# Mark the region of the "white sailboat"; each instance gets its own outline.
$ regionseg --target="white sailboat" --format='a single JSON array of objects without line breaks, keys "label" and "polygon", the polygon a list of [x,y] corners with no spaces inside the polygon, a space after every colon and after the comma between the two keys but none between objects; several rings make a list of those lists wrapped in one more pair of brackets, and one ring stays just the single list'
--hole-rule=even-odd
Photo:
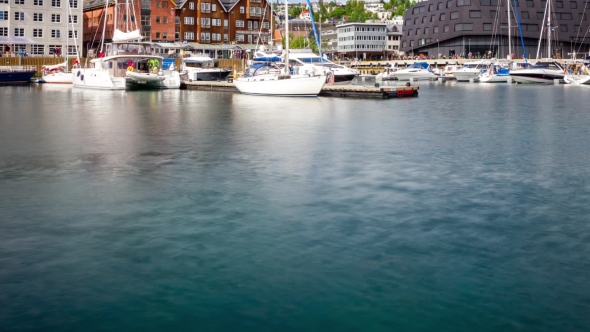
[{"label": "white sailboat", "polygon": [[[72,73],[68,70],[69,58],[69,35],[66,36],[65,62],[54,65],[46,65],[42,66],[41,70],[42,76],[41,80],[45,83],[62,84],[73,84],[73,77]],[[66,1],[66,16],[68,19],[68,24],[71,24],[72,31],[75,31],[74,27],[73,22],[70,18],[72,14],[71,12],[70,1]],[[78,49],[76,39],[76,35],[73,36],[76,52],[76,58],[78,58]]]},{"label": "white sailboat", "polygon": [[[163,69],[162,64],[163,57],[152,55],[151,43],[141,42],[142,37],[136,19],[126,20],[134,15],[135,11],[133,3],[125,0],[123,20],[125,32],[119,29],[118,23],[119,3],[115,0],[113,43],[104,44],[104,40],[106,25],[106,19],[104,24],[99,57],[90,61],[91,68],[78,68],[73,71],[74,87],[81,88],[109,90],[142,89],[178,89],[180,85],[180,74],[176,71]],[[108,7],[108,2],[104,5]]]},{"label": "white sailboat", "polygon": [[285,1],[285,19],[286,49],[284,62],[286,64],[283,69],[284,73],[277,73],[272,70],[265,71],[261,73],[257,70],[249,72],[246,76],[234,80],[234,86],[243,94],[278,96],[317,96],[320,92],[326,81],[326,76],[323,74],[318,75],[306,74],[291,74],[289,71],[289,40],[288,17],[288,1]]},{"label": "white sailboat", "polygon": [[589,63],[574,61],[573,63],[569,63],[566,67],[567,74],[564,77],[565,83],[575,85],[590,85],[590,72],[588,68]]}]

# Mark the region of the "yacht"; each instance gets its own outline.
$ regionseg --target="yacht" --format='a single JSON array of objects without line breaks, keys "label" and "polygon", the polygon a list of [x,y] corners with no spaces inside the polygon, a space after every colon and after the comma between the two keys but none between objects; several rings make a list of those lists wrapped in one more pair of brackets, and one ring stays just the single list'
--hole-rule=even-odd
[{"label": "yacht", "polygon": [[273,64],[267,63],[258,63],[251,66],[248,70],[245,77],[234,80],[234,85],[242,94],[281,96],[304,96],[313,97],[317,96],[324,85],[326,81],[326,76],[322,75],[294,74],[282,74],[283,69]]},{"label": "yacht", "polygon": [[480,83],[508,83],[510,76],[510,63],[502,63],[496,62],[490,64],[487,70],[480,74],[479,79]]},{"label": "yacht", "polygon": [[510,76],[515,82],[523,84],[553,84],[555,79],[559,79],[560,83],[564,83],[564,78],[565,74],[564,67],[559,63],[553,60],[549,59],[539,61],[534,65],[529,68],[510,72]]},{"label": "yacht", "polygon": [[425,62],[414,62],[410,67],[396,71],[393,75],[400,81],[413,79],[415,80],[426,79],[430,79],[435,77],[435,75],[431,69],[429,64]]},{"label": "yacht", "polygon": [[31,79],[36,73],[36,68],[33,66],[0,66],[0,83],[29,83]]},{"label": "yacht", "polygon": [[207,56],[191,56],[193,57],[183,58],[182,63],[181,72],[187,76],[188,81],[225,81],[232,72],[232,70],[218,67],[218,61],[214,60]]},{"label": "yacht", "polygon": [[474,61],[472,62],[468,62],[463,64],[463,66],[459,68],[452,71],[453,76],[455,77],[457,81],[468,81],[471,79],[477,80],[482,72],[487,71],[491,61]]},{"label": "yacht", "polygon": [[44,83],[70,84],[74,83],[73,82],[73,77],[72,73],[67,71],[68,62],[67,60],[64,62],[59,64],[53,65],[43,65],[41,69],[42,76],[40,80]]},{"label": "yacht", "polygon": [[567,73],[564,77],[564,81],[568,84],[579,85],[584,85],[582,84],[589,85],[590,83],[590,73],[588,67],[590,64],[581,62],[575,62],[573,63],[569,63],[566,69]]},{"label": "yacht", "polygon": [[398,69],[397,65],[393,66],[392,67],[389,63],[387,65],[384,70],[384,71],[376,75],[375,79],[377,80],[375,81],[379,81],[398,80],[395,76],[395,71],[396,73]]},{"label": "yacht", "polygon": [[317,71],[327,75],[330,71],[334,79],[334,84],[339,85],[346,84],[350,84],[354,78],[360,74],[359,70],[354,69],[334,63],[322,57],[315,54],[309,49],[296,49],[289,52],[290,65],[299,66],[311,65],[315,67]]}]

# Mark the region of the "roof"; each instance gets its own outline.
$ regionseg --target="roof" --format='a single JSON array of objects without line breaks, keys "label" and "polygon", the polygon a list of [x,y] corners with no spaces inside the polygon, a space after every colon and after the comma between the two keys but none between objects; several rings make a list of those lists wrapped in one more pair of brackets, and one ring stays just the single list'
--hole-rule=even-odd
[{"label": "roof", "polygon": [[350,23],[346,23],[339,25],[337,25],[337,28],[339,28],[347,26],[356,26],[354,25],[361,26],[359,25],[368,26],[385,26],[388,24],[384,23],[368,23],[352,22],[348,22]]},{"label": "roof", "polygon": [[195,49],[210,50],[256,50],[261,45],[251,44],[209,44],[191,43],[187,43],[189,48]]}]

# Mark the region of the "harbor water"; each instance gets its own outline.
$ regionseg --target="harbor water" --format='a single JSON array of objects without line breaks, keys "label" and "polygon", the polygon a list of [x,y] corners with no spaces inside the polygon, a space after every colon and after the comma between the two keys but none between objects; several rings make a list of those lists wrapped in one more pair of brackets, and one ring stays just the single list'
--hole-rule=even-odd
[{"label": "harbor water", "polygon": [[579,86],[519,86],[428,82],[421,84],[419,98],[380,100],[332,98],[280,98],[248,96],[231,93],[191,91],[118,92],[79,90],[63,86],[37,85],[0,88],[0,331],[542,331],[588,331],[590,314],[590,90]]}]

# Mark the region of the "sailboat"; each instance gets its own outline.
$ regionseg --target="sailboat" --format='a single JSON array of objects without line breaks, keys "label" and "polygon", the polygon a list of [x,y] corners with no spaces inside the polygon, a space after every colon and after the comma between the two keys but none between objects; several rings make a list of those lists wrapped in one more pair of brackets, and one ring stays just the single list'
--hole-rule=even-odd
[{"label": "sailboat", "polygon": [[319,94],[326,81],[326,75],[320,73],[319,75],[307,74],[293,74],[290,72],[289,51],[288,6],[288,1],[285,0],[285,30],[286,40],[285,38],[286,50],[284,58],[285,67],[278,73],[274,70],[265,70],[261,72],[260,70],[249,71],[245,77],[238,78],[234,81],[234,85],[242,94],[277,96],[309,96],[314,97]]},{"label": "sailboat", "polygon": [[[66,84],[73,84],[73,76],[71,72],[69,72],[68,68],[69,60],[68,62],[69,50],[69,34],[66,37],[65,62],[54,65],[43,65],[41,69],[42,76],[41,80],[43,83]],[[66,1],[66,16],[68,19],[68,24],[71,24],[72,31],[75,31],[73,23],[71,19],[72,16],[70,4],[70,1]],[[78,49],[76,39],[77,36],[73,34],[76,51],[76,56],[78,59]],[[79,59],[75,62],[79,63]]]},{"label": "sailboat", "polygon": [[[532,67],[516,71],[510,72],[510,75],[515,82],[523,84],[553,84],[555,79],[559,79],[562,84],[564,81],[565,71],[563,67],[560,63],[550,58],[538,61]],[[543,24],[545,21],[545,17],[547,17],[547,50],[549,58],[552,54],[551,49],[551,0],[546,1],[545,14],[544,12]],[[541,30],[541,36],[539,40],[539,49],[543,31]]]},{"label": "sailboat", "polygon": [[590,85],[590,72],[588,68],[590,63],[587,63],[575,61],[569,64],[566,68],[567,73],[564,77],[565,83],[575,85]]},{"label": "sailboat", "polygon": [[[507,83],[510,78],[510,65],[512,61],[512,56],[511,15],[511,7],[510,0],[506,0],[507,9],[508,25],[508,53],[507,60],[502,61],[494,60],[489,65],[488,69],[480,74],[479,79],[480,83]],[[517,2],[515,1],[515,11],[518,26],[520,27]],[[523,45],[523,54],[526,59],[526,51]],[[522,31],[521,33],[521,40],[522,38]]]},{"label": "sailboat", "polygon": [[[125,0],[123,5],[114,0],[114,31],[111,43],[104,43],[106,19],[104,23],[102,38],[98,57],[90,61],[91,68],[78,68],[73,71],[74,87],[81,88],[112,90],[139,89],[178,89],[180,85],[180,76],[177,71],[169,70],[164,70],[162,65],[163,57],[152,55],[151,43],[145,42],[139,42],[142,38],[136,19],[126,19],[134,17],[136,11],[132,2]],[[125,32],[120,29],[118,23],[118,15],[122,14],[122,28],[126,30]],[[124,6],[124,10],[119,14],[119,6]],[[105,14],[107,11],[109,1],[105,5]]]}]

